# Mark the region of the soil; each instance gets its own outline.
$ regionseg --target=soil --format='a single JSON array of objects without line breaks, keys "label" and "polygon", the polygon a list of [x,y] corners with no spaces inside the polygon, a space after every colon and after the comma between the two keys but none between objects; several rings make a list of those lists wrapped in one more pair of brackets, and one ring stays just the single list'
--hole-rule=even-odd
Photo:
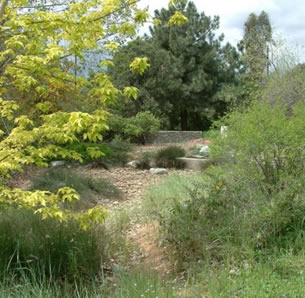
[{"label": "soil", "polygon": [[[150,173],[149,170],[139,170],[127,168],[116,168],[109,170],[99,169],[81,170],[86,174],[96,178],[100,177],[108,180],[119,189],[120,189],[123,194],[123,199],[118,201],[108,200],[104,200],[101,202],[106,209],[114,211],[118,208],[126,208],[130,209],[139,206],[143,197],[144,193],[149,186],[160,182],[169,175],[188,175],[193,172],[189,170],[170,170],[168,175],[155,175]],[[135,219],[132,223],[126,235],[128,241],[133,244],[137,243],[139,250],[134,252],[132,258],[132,262],[134,266],[156,271],[158,273],[162,276],[170,274],[173,268],[173,267],[169,260],[167,249],[159,244],[159,226],[156,221],[148,223],[139,223]]]}]

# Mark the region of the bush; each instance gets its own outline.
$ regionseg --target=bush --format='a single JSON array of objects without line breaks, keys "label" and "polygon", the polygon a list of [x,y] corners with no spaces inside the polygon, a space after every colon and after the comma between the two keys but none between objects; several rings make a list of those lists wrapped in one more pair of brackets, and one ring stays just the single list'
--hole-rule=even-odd
[{"label": "bush", "polygon": [[[87,164],[93,162],[97,162],[101,161],[105,166],[110,165],[115,166],[119,165],[120,166],[124,165],[128,160],[128,152],[132,151],[132,146],[127,142],[123,141],[120,137],[115,137],[111,142],[107,143],[97,144],[99,143],[92,143],[80,142],[76,143],[68,144],[64,146],[65,149],[74,151],[81,156],[83,160],[83,164]],[[58,157],[51,159],[54,160],[58,159]]]},{"label": "bush", "polygon": [[166,211],[162,211],[162,205],[156,213],[164,233],[165,238],[175,249],[176,255],[181,264],[187,260],[196,260],[201,259],[219,261],[225,258],[236,259],[261,257],[283,249],[290,249],[296,251],[304,246],[305,223],[304,219],[305,209],[305,148],[304,144],[305,134],[305,104],[296,105],[291,116],[287,117],[287,110],[282,106],[272,106],[254,102],[245,112],[232,112],[219,124],[229,126],[227,136],[219,136],[213,140],[210,147],[212,156],[219,164],[206,170],[200,181],[187,186],[181,185],[181,195],[168,195],[166,199]]},{"label": "bush", "polygon": [[153,132],[159,130],[161,124],[160,120],[155,117],[151,112],[147,111],[145,112],[141,112],[137,113],[134,117],[127,118],[117,115],[112,115],[109,120],[108,124],[113,135],[117,135],[121,137],[126,140],[126,139],[134,142],[141,143],[145,144],[145,135],[149,132]]},{"label": "bush", "polygon": [[124,166],[128,161],[128,153],[133,150],[132,149],[132,145],[128,142],[124,141],[119,137],[115,137],[108,145],[113,154],[111,155],[102,157],[101,160],[102,160],[112,165],[117,166]]},{"label": "bush", "polygon": [[291,116],[287,118],[287,108],[279,105],[273,106],[256,102],[243,113],[239,112],[233,112],[223,121],[229,128],[228,132],[226,137],[218,137],[211,147],[211,153],[214,158],[224,162],[220,167],[223,173],[222,202],[230,200],[240,213],[238,215],[241,224],[235,224],[240,233],[242,228],[244,236],[253,248],[267,248],[282,240],[295,237],[299,230],[303,230],[303,214],[305,210],[304,195],[305,179],[304,174],[305,166],[304,159],[305,149],[303,141],[305,137],[305,103],[299,103],[293,108]]},{"label": "bush", "polygon": [[272,104],[273,105],[278,104],[282,104],[288,107],[289,114],[293,107],[299,102],[305,103],[305,64],[300,64],[292,69],[282,74],[278,74],[276,71],[269,79],[268,82],[263,90],[262,97],[264,101]]},{"label": "bush", "polygon": [[121,194],[119,190],[109,182],[100,178],[96,179],[89,177],[83,174],[78,173],[71,169],[59,168],[50,168],[41,175],[32,179],[32,190],[46,190],[52,192],[57,192],[58,189],[62,187],[71,187],[77,191],[81,198],[79,201],[77,201],[70,206],[75,209],[86,209],[91,207],[97,204],[99,200],[107,198],[108,199],[117,199],[121,198]]},{"label": "bush", "polygon": [[107,242],[108,237],[102,227],[91,229],[85,231],[81,229],[77,223],[70,221],[61,223],[56,220],[48,219],[42,220],[38,214],[34,215],[31,211],[13,210],[8,210],[0,213],[0,274],[18,274],[20,272],[26,272],[27,267],[35,277],[45,277],[73,281],[92,279],[102,274],[102,265],[108,261]]},{"label": "bush", "polygon": [[[74,143],[65,145],[65,149],[72,150],[76,152],[81,155],[83,160],[83,164],[87,164],[98,159],[103,159],[107,160],[107,159],[112,157],[114,154],[110,148],[110,146],[106,144],[88,143],[84,142],[80,142],[78,143]],[[94,149],[99,152],[103,154],[101,157],[95,157],[95,158],[90,155],[90,149]]]},{"label": "bush", "polygon": [[185,163],[181,162],[183,161],[177,160],[177,158],[182,157],[184,157],[186,153],[184,149],[182,147],[176,146],[170,146],[165,148],[164,148],[157,151],[155,159],[156,159],[156,164],[158,167],[171,168],[183,168]]}]

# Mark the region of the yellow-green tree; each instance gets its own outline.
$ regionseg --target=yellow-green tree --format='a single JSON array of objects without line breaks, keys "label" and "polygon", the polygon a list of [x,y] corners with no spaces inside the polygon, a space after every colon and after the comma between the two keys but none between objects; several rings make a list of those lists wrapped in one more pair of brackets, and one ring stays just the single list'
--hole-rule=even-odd
[{"label": "yellow-green tree", "polygon": [[[143,24],[149,17],[148,11],[136,8],[137,0],[95,0],[66,2],[62,3],[19,0],[2,0],[0,8],[0,121],[4,124],[0,134],[0,179],[8,177],[12,171],[22,170],[25,165],[34,164],[46,167],[48,157],[61,156],[81,161],[82,157],[74,151],[63,149],[62,144],[83,140],[94,142],[101,140],[103,131],[107,129],[107,105],[116,100],[121,93],[129,97],[136,97],[137,88],[125,87],[122,91],[116,88],[105,73],[101,72],[91,78],[79,77],[69,71],[64,59],[71,57],[83,60],[85,51],[99,49],[110,54],[117,49],[122,38],[129,38],[136,35],[137,26]],[[72,202],[80,198],[72,188],[62,188],[55,194],[44,191],[29,192],[18,189],[11,189],[0,182],[0,208],[12,206],[32,209],[36,212],[41,213],[43,218],[52,217],[62,220],[75,219],[85,228],[93,222],[97,222],[104,219],[106,212],[102,207],[92,209],[81,215],[62,208],[62,202]],[[92,114],[76,111],[70,112],[54,110],[51,98],[57,98],[70,87],[76,95],[86,88],[86,101],[99,99],[98,108]],[[18,113],[20,98],[12,98],[23,94],[33,98],[37,118],[32,118],[21,109]],[[130,63],[131,71],[142,73],[150,65],[145,57],[138,57]],[[170,20],[170,24],[179,24],[185,21],[184,16],[178,13]],[[91,147],[89,154],[96,157],[103,153]],[[112,65],[112,60],[103,60],[102,65],[107,66]],[[174,6],[177,0],[169,3]],[[11,123],[10,128],[5,123]]]}]

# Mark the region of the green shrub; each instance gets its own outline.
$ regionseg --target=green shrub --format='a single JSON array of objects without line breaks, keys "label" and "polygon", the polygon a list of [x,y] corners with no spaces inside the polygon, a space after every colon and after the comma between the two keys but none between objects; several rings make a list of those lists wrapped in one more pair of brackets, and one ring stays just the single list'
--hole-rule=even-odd
[{"label": "green shrub", "polygon": [[196,260],[201,259],[218,261],[227,258],[233,259],[254,258],[265,256],[283,249],[291,249],[295,251],[304,248],[304,239],[305,227],[304,221],[305,207],[305,148],[304,144],[305,134],[305,104],[297,105],[290,117],[286,117],[288,111],[283,107],[254,103],[244,112],[232,112],[219,124],[229,126],[227,136],[219,136],[213,140],[210,146],[212,156],[219,164],[206,170],[202,179],[191,186],[181,186],[184,191],[179,195],[169,195],[166,200],[166,211],[156,211],[156,217],[160,222],[165,238],[175,249],[176,255],[181,264],[187,260]]},{"label": "green shrub", "polygon": [[75,170],[62,168],[51,168],[46,170],[43,174],[37,177],[33,178],[32,183],[32,190],[45,190],[53,192],[57,192],[58,189],[62,187],[69,187],[73,188],[77,191],[81,198],[79,201],[77,201],[70,206],[75,209],[84,209],[89,208],[97,204],[99,200],[107,198],[108,199],[121,199],[121,194],[119,190],[109,182],[101,178],[98,179],[92,178],[83,174],[75,172]]},{"label": "green shrub", "polygon": [[141,143],[145,143],[145,135],[149,132],[153,132],[159,130],[161,124],[160,120],[155,117],[151,112],[148,111],[144,112],[139,112],[135,116],[128,118],[123,117],[118,115],[112,115],[109,120],[108,124],[113,135],[118,135],[124,139],[127,139],[131,141]]},{"label": "green shrub", "polygon": [[100,159],[112,165],[117,166],[124,166],[128,161],[128,153],[133,150],[132,149],[132,145],[130,143],[123,140],[119,137],[117,135],[108,145],[113,154],[108,156],[103,157]]},{"label": "green shrub", "polygon": [[202,138],[204,139],[208,139],[208,140],[212,138],[215,138],[216,135],[217,137],[220,133],[220,129],[216,129],[215,128],[211,129],[207,131],[203,131],[202,134]]},{"label": "green shrub", "polygon": [[8,210],[0,213],[0,274],[18,274],[19,270],[24,272],[26,268],[33,272],[36,277],[42,276],[50,278],[67,280],[71,281],[83,279],[84,281],[99,276],[102,272],[102,265],[108,261],[107,248],[107,241],[106,234],[102,227],[91,229],[84,231],[74,222],[60,222],[51,219],[41,220],[40,216],[29,211],[19,210]]},{"label": "green shrub", "polygon": [[[128,152],[132,151],[132,147],[129,142],[124,141],[119,137],[115,137],[111,142],[99,144],[100,143],[93,143],[81,142],[64,145],[64,149],[71,150],[75,152],[82,157],[83,161],[82,164],[87,164],[92,162],[101,161],[106,165],[111,165],[115,166],[117,165],[121,166],[125,164],[128,160]],[[61,155],[49,160],[49,162],[53,160],[62,159]]]},{"label": "green shrub", "polygon": [[155,159],[156,159],[156,164],[158,167],[171,168],[183,168],[185,163],[181,162],[183,161],[177,160],[177,158],[182,157],[184,157],[186,153],[184,149],[182,147],[176,146],[170,146],[165,148],[164,148],[157,151]]},{"label": "green shrub", "polygon": [[[80,142],[78,143],[74,143],[65,145],[65,149],[72,150],[76,152],[81,155],[83,160],[83,164],[88,164],[88,163],[98,159],[103,159],[107,160],[107,159],[112,157],[114,154],[110,148],[109,145],[105,144],[89,143],[84,142]],[[104,154],[100,157],[93,158],[89,153],[92,148],[101,153]]]},{"label": "green shrub", "polygon": [[282,104],[288,106],[288,112],[291,112],[293,106],[300,102],[305,103],[305,64],[299,64],[293,68],[283,73],[274,72],[268,79],[268,81],[262,92],[262,97],[263,101],[270,103],[273,105],[278,104]]}]

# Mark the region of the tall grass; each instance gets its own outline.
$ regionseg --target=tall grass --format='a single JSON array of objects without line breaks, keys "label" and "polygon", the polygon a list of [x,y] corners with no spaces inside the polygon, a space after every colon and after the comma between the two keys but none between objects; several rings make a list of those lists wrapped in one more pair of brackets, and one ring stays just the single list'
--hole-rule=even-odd
[{"label": "tall grass", "polygon": [[0,213],[0,275],[8,270],[8,272],[18,273],[20,268],[28,269],[37,273],[37,276],[51,276],[57,279],[65,279],[71,281],[85,279],[90,279],[101,274],[103,267],[109,260],[107,246],[110,242],[110,238],[102,227],[98,227],[84,231],[74,222],[70,221],[61,223],[51,219],[41,220],[40,216],[29,211],[17,210],[7,210]]},{"label": "tall grass", "polygon": [[142,297],[151,298],[166,298],[177,297],[174,293],[174,289],[168,285],[155,273],[142,268],[142,269],[130,273],[122,274],[121,276],[113,297],[118,298],[144,298]]}]

